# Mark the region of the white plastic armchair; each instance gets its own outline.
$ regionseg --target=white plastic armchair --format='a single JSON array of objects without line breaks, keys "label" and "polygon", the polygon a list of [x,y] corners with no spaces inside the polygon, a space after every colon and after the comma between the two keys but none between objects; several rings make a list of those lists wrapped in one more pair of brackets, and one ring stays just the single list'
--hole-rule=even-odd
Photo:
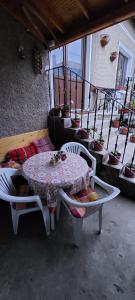
[{"label": "white plastic armchair", "polygon": [[65,143],[61,148],[61,151],[64,151],[77,154],[80,155],[82,153],[83,153],[91,160],[92,164],[92,170],[91,174],[94,175],[96,174],[96,158],[92,156],[89,152],[86,147],[85,147],[81,144],[77,142],[67,142],[69,143]]},{"label": "white plastic armchair", "polygon": [[[12,168],[1,168],[0,171],[0,199],[1,199],[10,203],[12,219],[14,234],[17,234],[18,226],[19,219],[20,215],[28,213],[35,211],[40,210],[42,214],[46,230],[46,234],[49,235],[50,233],[50,220],[49,211],[47,206],[43,206],[40,198],[38,195],[26,196],[16,196],[16,190],[13,184],[12,179],[11,177],[15,175],[20,175],[21,173],[20,171]],[[14,203],[36,203],[36,206],[31,208],[21,209],[17,209],[14,207]]]},{"label": "white plastic armchair", "polygon": [[[60,189],[59,192],[59,196],[65,205],[68,211],[72,218],[73,222],[73,230],[74,234],[75,244],[78,245],[80,238],[80,230],[82,229],[83,221],[84,218],[98,211],[99,213],[99,233],[101,233],[102,225],[102,212],[103,204],[107,203],[109,201],[113,200],[120,192],[121,191],[117,188],[106,183],[100,179],[96,176],[92,176],[90,180],[91,186],[96,183],[98,185],[103,189],[106,191],[106,196],[99,199],[95,201],[91,202],[86,202],[81,203],[76,201],[72,199],[67,195],[63,189]],[[77,218],[73,216],[68,206],[71,205],[75,207],[85,207],[86,209],[86,213],[84,217],[82,218]]]}]

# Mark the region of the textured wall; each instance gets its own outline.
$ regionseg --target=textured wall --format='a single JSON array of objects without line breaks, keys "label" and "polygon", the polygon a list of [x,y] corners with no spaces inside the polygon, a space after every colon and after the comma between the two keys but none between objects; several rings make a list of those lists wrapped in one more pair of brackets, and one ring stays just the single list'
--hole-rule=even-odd
[{"label": "textured wall", "polygon": [[[38,46],[42,48],[43,68],[48,64],[48,52],[44,50],[42,45],[29,33],[26,32],[25,28],[21,25],[12,17],[0,9],[0,137],[2,137],[40,129],[47,127],[48,96],[48,87],[46,75],[35,75],[33,71],[33,67],[32,63],[33,59],[33,47]],[[18,57],[17,50],[19,42],[24,46],[25,50],[26,59],[21,61]]]},{"label": "textured wall", "polygon": [[[134,57],[133,59],[131,75],[130,76],[132,75],[135,67],[135,44],[132,40],[125,32],[119,24],[110,27],[106,29],[93,34],[92,39],[92,56],[91,77],[91,82],[95,85],[102,87],[111,88],[115,88],[117,70],[118,58],[112,62],[110,60],[110,56],[111,52],[118,51],[119,42],[121,42],[129,51],[133,53]],[[110,35],[110,40],[108,44],[104,47],[101,47],[100,42],[100,38],[101,34],[106,34],[106,33]],[[132,36],[134,40],[135,38],[134,27],[132,26],[130,22],[126,21],[127,22],[123,22],[124,25],[130,33]]]}]

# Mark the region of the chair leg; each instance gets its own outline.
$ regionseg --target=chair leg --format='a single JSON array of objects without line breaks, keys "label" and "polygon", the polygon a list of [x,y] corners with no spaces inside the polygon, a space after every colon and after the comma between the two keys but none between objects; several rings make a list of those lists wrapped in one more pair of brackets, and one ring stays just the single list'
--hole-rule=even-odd
[{"label": "chair leg", "polygon": [[51,230],[55,230],[55,214],[54,213],[50,213],[51,225]]},{"label": "chair leg", "polygon": [[59,198],[57,202],[56,213],[56,220],[58,223],[60,216],[60,211],[61,205],[61,201]]},{"label": "chair leg", "polygon": [[45,207],[43,212],[43,216],[46,232],[47,237],[49,234],[50,236],[50,216],[48,207]]},{"label": "chair leg", "polygon": [[72,217],[73,225],[73,231],[74,241],[74,245],[78,247],[80,243],[81,239],[82,229],[83,222],[83,218],[78,218]]},{"label": "chair leg", "polygon": [[102,205],[99,210],[99,234],[101,234],[102,228],[102,211],[103,205]]},{"label": "chair leg", "polygon": [[13,226],[14,234],[17,235],[18,228],[19,214],[16,210],[11,207],[12,221]]}]

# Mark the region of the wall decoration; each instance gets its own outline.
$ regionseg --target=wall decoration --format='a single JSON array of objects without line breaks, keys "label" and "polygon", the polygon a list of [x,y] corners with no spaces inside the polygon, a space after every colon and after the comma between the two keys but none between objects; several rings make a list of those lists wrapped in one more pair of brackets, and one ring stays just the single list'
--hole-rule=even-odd
[{"label": "wall decoration", "polygon": [[115,50],[114,52],[111,53],[110,58],[111,63],[112,62],[117,58],[118,54]]},{"label": "wall decoration", "polygon": [[110,36],[107,34],[103,34],[99,37],[101,37],[100,42],[102,47],[104,47],[108,44],[110,40]]},{"label": "wall decoration", "polygon": [[41,51],[37,48],[35,47],[33,51],[33,58],[34,62],[33,60],[34,67],[34,71],[36,75],[43,73],[42,72],[42,60]]}]

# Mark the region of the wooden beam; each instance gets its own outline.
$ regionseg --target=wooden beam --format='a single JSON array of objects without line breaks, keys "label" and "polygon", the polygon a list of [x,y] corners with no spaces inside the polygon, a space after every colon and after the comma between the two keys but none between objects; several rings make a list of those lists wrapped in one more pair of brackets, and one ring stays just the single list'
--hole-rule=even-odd
[{"label": "wooden beam", "polygon": [[81,10],[86,18],[89,20],[89,16],[87,11],[82,2],[80,1],[82,0],[75,0],[78,6]]},{"label": "wooden beam", "polygon": [[25,4],[29,11],[36,16],[39,20],[47,29],[50,33],[52,37],[57,43],[58,45],[58,41],[55,35],[51,29],[49,27],[47,23],[42,16],[38,13],[36,9],[32,7],[29,3],[27,3]]},{"label": "wooden beam", "polygon": [[[133,17],[134,15],[135,17],[135,1],[133,0],[132,2],[124,4],[118,7],[119,6],[116,7],[112,10],[105,13],[100,16],[95,15],[95,17],[89,22],[81,24],[81,29],[79,25],[81,21],[76,22],[76,26],[73,27],[71,31],[69,27],[67,32],[65,32],[64,37],[59,37],[59,42],[60,46],[62,46],[68,43],[72,42],[89,34],[91,34],[99,31],[113,25]],[[52,47],[51,51],[52,50],[56,48],[57,47]]]},{"label": "wooden beam", "polygon": [[44,36],[41,32],[38,27],[33,20],[30,13],[29,13],[28,9],[24,6],[22,6],[22,10],[23,10],[25,16],[31,24],[36,32],[40,35],[39,36],[41,39],[45,44],[48,50],[48,45],[47,41]]}]

